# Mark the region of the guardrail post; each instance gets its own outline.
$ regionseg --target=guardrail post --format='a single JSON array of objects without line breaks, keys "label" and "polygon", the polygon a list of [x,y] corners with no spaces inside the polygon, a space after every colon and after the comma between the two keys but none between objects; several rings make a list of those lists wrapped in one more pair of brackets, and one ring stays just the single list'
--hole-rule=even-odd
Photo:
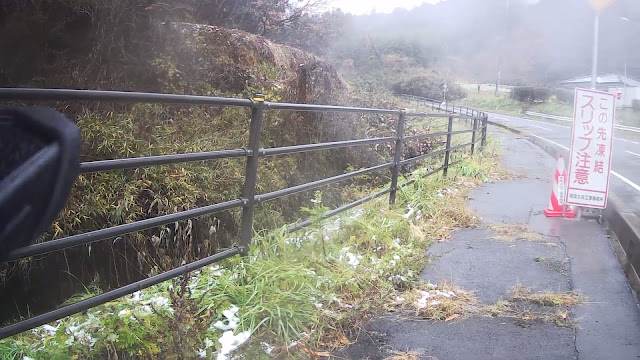
[{"label": "guardrail post", "polygon": [[471,151],[471,155],[473,155],[475,151],[475,147],[477,135],[478,118],[473,118],[473,127],[472,136]]},{"label": "guardrail post", "polygon": [[265,96],[261,94],[256,94],[253,98],[252,112],[251,117],[248,149],[252,152],[247,158],[244,185],[242,196],[244,202],[241,222],[240,235],[240,239],[241,255],[247,255],[253,234],[253,226],[258,166],[261,134],[263,123],[263,119]]},{"label": "guardrail post", "polygon": [[486,116],[485,115],[482,119],[482,132],[481,147],[484,149],[486,145],[487,135],[488,117]]},{"label": "guardrail post", "polygon": [[449,116],[448,121],[448,128],[446,142],[446,148],[444,164],[443,175],[447,177],[450,160],[451,144],[452,139],[453,123],[453,116]]},{"label": "guardrail post", "polygon": [[400,168],[400,163],[402,159],[403,150],[404,134],[406,109],[402,109],[400,114],[397,125],[396,133],[396,139],[394,157],[394,165],[392,169],[391,191],[390,194],[389,202],[391,205],[395,204],[396,198],[397,186]]}]

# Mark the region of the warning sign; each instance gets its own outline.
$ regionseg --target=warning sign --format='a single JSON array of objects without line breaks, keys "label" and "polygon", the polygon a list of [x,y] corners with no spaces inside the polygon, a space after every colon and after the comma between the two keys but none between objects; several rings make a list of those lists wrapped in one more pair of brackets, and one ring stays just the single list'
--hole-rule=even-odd
[{"label": "warning sign", "polygon": [[607,201],[611,164],[615,110],[615,94],[587,89],[576,89],[575,98],[570,160],[569,165],[568,187],[565,204],[598,208],[605,208]]}]

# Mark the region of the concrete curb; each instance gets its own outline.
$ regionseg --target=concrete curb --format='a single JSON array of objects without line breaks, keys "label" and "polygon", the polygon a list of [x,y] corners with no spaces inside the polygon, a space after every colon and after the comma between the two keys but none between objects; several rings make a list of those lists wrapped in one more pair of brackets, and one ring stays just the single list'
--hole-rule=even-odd
[{"label": "concrete curb", "polygon": [[[633,212],[617,195],[610,192],[607,207],[604,212],[604,226],[613,234],[610,238],[611,244],[628,279],[630,285],[635,292],[640,292],[640,278],[638,275],[640,272],[640,219]],[[529,141],[538,146],[553,157],[557,157],[561,155],[568,159],[569,151],[551,143],[535,137],[530,136],[525,132],[521,131],[493,121],[487,121],[491,124],[503,128],[519,135],[525,136]]]}]

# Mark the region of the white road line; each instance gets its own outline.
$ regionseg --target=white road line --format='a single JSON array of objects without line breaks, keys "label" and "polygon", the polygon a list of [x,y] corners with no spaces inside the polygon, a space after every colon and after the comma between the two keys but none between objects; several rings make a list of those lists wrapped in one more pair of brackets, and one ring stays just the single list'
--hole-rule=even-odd
[{"label": "white road line", "polygon": [[611,174],[612,174],[632,187],[636,190],[640,192],[640,186],[634,183],[625,177],[612,170],[611,169]]},{"label": "white road line", "polygon": [[628,151],[626,151],[627,153],[640,157],[640,154],[634,152]]},{"label": "white road line", "polygon": [[[524,118],[516,117],[510,117],[514,119],[526,121],[538,123],[548,125],[570,129],[572,127],[568,126],[560,125],[548,122],[542,121],[533,120]],[[508,121],[513,121],[507,117],[493,114],[492,116],[496,118]]]},{"label": "white road line", "polygon": [[565,146],[551,140],[532,134],[528,134],[530,135],[541,139],[551,143],[567,150],[571,150],[569,148]]},{"label": "white road line", "polygon": [[[570,129],[572,128],[569,126],[565,126],[551,123],[543,121],[539,121],[523,118],[516,117],[512,117],[512,118],[520,120],[533,122],[559,127]],[[491,115],[495,118],[507,121],[512,121],[509,117],[492,114],[494,115]],[[620,140],[638,145],[640,144],[640,142],[624,139],[617,137],[615,137],[616,140]],[[536,127],[541,128],[545,130],[552,131],[549,129],[533,125],[529,125]],[[631,129],[635,129],[637,128],[633,128]]]},{"label": "white road line", "polygon": [[[527,112],[528,114],[527,115],[535,116],[544,118],[561,121],[572,122],[572,118],[566,117],[559,117],[548,114],[538,113],[534,113],[538,115],[536,115],[532,112]],[[640,128],[638,127],[634,127],[623,125],[615,125],[615,129],[619,129],[620,130],[633,132],[640,133]]]},{"label": "white road line", "polygon": [[[640,185],[638,185],[634,183],[625,177],[616,172],[612,170],[611,169],[611,174],[615,176],[636,190],[640,192]],[[567,150],[571,150],[567,147],[550,140],[533,134],[528,134],[530,135],[541,139],[561,147]]]},{"label": "white road line", "polygon": [[626,126],[620,125],[616,125],[615,128],[616,129],[620,130],[633,132],[640,133],[640,129],[639,128]]},{"label": "white road line", "polygon": [[542,129],[548,131],[553,131],[550,129],[539,126],[530,124],[532,125],[529,125],[540,129]]}]

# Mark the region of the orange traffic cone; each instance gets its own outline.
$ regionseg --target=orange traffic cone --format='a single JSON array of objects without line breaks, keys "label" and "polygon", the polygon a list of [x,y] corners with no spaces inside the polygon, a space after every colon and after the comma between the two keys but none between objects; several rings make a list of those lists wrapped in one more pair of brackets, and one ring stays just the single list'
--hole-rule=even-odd
[{"label": "orange traffic cone", "polygon": [[[563,217],[563,206],[565,198],[567,183],[568,178],[564,164],[564,160],[562,156],[558,156],[557,168],[555,174],[555,179],[551,196],[548,208],[543,211],[547,217]],[[576,216],[575,212],[572,207],[567,207],[565,211],[564,216],[568,218],[572,218]]]}]

